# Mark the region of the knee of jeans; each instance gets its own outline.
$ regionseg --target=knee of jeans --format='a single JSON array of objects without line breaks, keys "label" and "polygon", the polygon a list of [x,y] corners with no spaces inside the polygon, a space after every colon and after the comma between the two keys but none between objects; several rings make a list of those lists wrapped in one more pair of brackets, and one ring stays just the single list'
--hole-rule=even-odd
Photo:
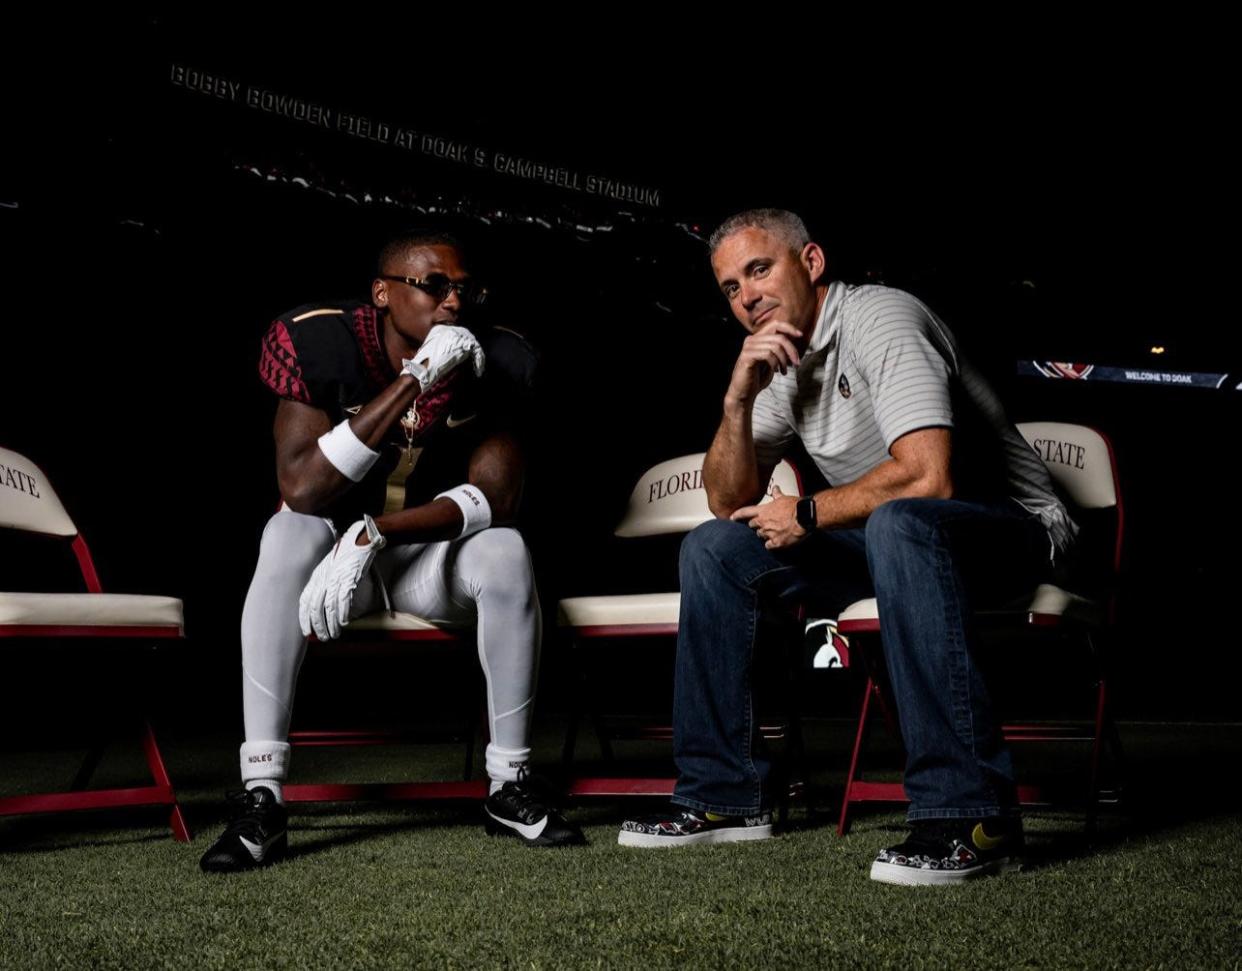
[{"label": "knee of jeans", "polygon": [[511,527],[496,527],[483,530],[464,541],[456,559],[456,565],[462,579],[477,598],[484,593],[524,602],[531,600],[534,594],[534,582],[528,550],[521,533]]},{"label": "knee of jeans", "polygon": [[323,519],[286,510],[280,510],[268,522],[261,538],[259,564],[277,568],[283,571],[290,570],[301,573],[306,567],[313,568],[325,556],[335,539],[332,531]]},{"label": "knee of jeans", "polygon": [[934,500],[915,498],[902,498],[888,501],[876,508],[869,517],[865,529],[866,548],[869,557],[891,553],[912,542],[923,542],[935,528],[936,521],[930,505]]},{"label": "knee of jeans", "polygon": [[728,520],[713,519],[699,525],[686,536],[681,546],[679,564],[682,577],[693,576],[705,570],[710,572],[725,571],[736,561],[736,553],[746,546],[755,542],[753,531],[745,524]]}]

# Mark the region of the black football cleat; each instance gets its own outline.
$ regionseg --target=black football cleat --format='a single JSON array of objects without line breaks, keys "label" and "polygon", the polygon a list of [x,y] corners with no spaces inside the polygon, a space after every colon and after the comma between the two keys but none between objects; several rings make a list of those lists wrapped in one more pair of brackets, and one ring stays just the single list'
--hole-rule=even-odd
[{"label": "black football cleat", "polygon": [[204,872],[236,872],[264,867],[283,859],[287,854],[287,810],[277,802],[272,792],[264,786],[253,789],[229,793],[227,797],[231,807],[231,818],[224,832],[208,849],[201,859],[200,866]]},{"label": "black football cleat", "polygon": [[526,776],[517,781],[507,782],[487,799],[484,805],[484,823],[486,831],[493,836],[514,836],[529,846],[551,847],[583,845],[587,842],[578,827],[567,821],[553,808],[543,785]]}]

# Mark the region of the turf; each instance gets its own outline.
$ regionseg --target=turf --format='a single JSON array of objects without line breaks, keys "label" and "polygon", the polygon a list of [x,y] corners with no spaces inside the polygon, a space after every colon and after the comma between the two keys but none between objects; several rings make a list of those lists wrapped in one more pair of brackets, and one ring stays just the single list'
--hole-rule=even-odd
[{"label": "turf", "polygon": [[[475,807],[303,807],[296,811],[292,859],[265,871],[232,876],[202,876],[196,861],[223,821],[216,778],[229,746],[215,741],[173,747],[170,758],[196,838],[190,847],[170,840],[158,812],[8,820],[0,824],[0,967],[26,967],[672,967],[1133,968],[1238,967],[1242,961],[1242,824],[1224,806],[1188,808],[1146,797],[1128,815],[1107,820],[1094,847],[1085,846],[1079,817],[1041,814],[1028,819],[1032,863],[1025,872],[955,888],[896,888],[870,883],[866,872],[876,848],[901,837],[900,814],[862,815],[847,838],[837,838],[828,818],[794,811],[790,832],[764,843],[659,851],[617,847],[617,822],[637,805],[584,804],[571,810],[591,840],[588,848],[538,851],[483,835]],[[409,769],[408,752],[366,752],[365,774],[396,777]],[[1238,732],[1213,734],[1216,755],[1236,755]],[[1149,782],[1166,762],[1149,762]]]}]

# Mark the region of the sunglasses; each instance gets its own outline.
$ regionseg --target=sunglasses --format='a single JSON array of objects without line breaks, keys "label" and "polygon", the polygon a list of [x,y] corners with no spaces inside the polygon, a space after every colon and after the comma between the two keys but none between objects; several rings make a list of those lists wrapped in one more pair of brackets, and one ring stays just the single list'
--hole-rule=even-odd
[{"label": "sunglasses", "polygon": [[433,273],[424,278],[381,274],[380,278],[404,283],[425,292],[439,304],[447,299],[450,293],[455,291],[463,304],[478,305],[484,303],[488,291],[483,287],[470,280],[458,282],[453,281],[443,274]]}]

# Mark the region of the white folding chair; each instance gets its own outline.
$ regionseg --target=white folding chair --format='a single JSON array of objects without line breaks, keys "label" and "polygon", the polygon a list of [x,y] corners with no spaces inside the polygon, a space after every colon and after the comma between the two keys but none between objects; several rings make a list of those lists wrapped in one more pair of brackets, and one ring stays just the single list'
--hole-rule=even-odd
[{"label": "white folding chair", "polygon": [[[1079,511],[1093,518],[1105,513],[1108,525],[1092,524],[1108,534],[1093,545],[1103,563],[1093,564],[1095,576],[1106,578],[1101,591],[1076,592],[1051,583],[1040,584],[1032,593],[1000,609],[979,611],[979,620],[990,630],[1038,629],[1081,638],[1094,664],[1095,710],[1090,730],[1047,724],[1006,725],[1001,728],[1006,741],[1089,741],[1091,745],[1086,828],[1092,832],[1101,798],[1100,776],[1103,744],[1107,741],[1120,765],[1120,743],[1108,709],[1107,665],[1101,642],[1114,625],[1116,613],[1116,582],[1120,567],[1124,519],[1120,485],[1112,445],[1102,433],[1084,425],[1050,422],[1021,423],[1016,427],[1043,460],[1055,484]],[[878,703],[894,733],[900,712],[892,713],[881,687],[880,619],[875,597],[852,603],[838,618],[839,633],[849,637],[855,658],[861,654],[870,672],[862,701],[838,826],[840,835],[847,831],[851,806],[864,802],[907,802],[901,783],[866,781],[861,774],[872,701]],[[1019,786],[1018,797],[1024,805],[1043,804],[1045,798],[1036,786]]]},{"label": "white folding chair", "polygon": [[[645,724],[623,731],[602,717],[593,704],[581,654],[595,646],[640,638],[675,637],[678,631],[680,596],[679,591],[638,594],[574,597],[561,600],[558,605],[558,626],[569,634],[571,663],[583,678],[582,691],[574,693],[572,711],[562,759],[571,778],[566,789],[571,796],[654,796],[671,794],[676,779],[572,775],[582,707],[589,707],[605,762],[613,761],[610,738],[670,740],[671,726]],[[627,509],[613,534],[620,538],[635,538],[684,533],[713,518],[702,482],[703,452],[664,461],[647,470],[639,479],[630,496]],[[763,502],[768,502],[774,485],[789,495],[800,495],[800,479],[794,467],[786,461],[776,467]],[[766,739],[782,738],[789,732],[796,747],[800,742],[795,717],[790,725],[765,725],[761,729]]]},{"label": "white folding chair", "polygon": [[[0,592],[0,637],[15,648],[19,643],[44,639],[91,639],[95,651],[118,639],[155,642],[184,639],[182,601],[171,597],[103,593],[88,546],[42,471],[26,457],[0,447],[0,527],[70,541],[87,592],[40,593]],[[170,823],[175,839],[188,842],[190,837],[150,723],[143,712],[141,741],[154,784],[140,787],[90,790],[86,788],[102,756],[107,739],[96,739],[71,785],[71,791],[0,798],[0,816],[150,805],[170,807]]]}]

